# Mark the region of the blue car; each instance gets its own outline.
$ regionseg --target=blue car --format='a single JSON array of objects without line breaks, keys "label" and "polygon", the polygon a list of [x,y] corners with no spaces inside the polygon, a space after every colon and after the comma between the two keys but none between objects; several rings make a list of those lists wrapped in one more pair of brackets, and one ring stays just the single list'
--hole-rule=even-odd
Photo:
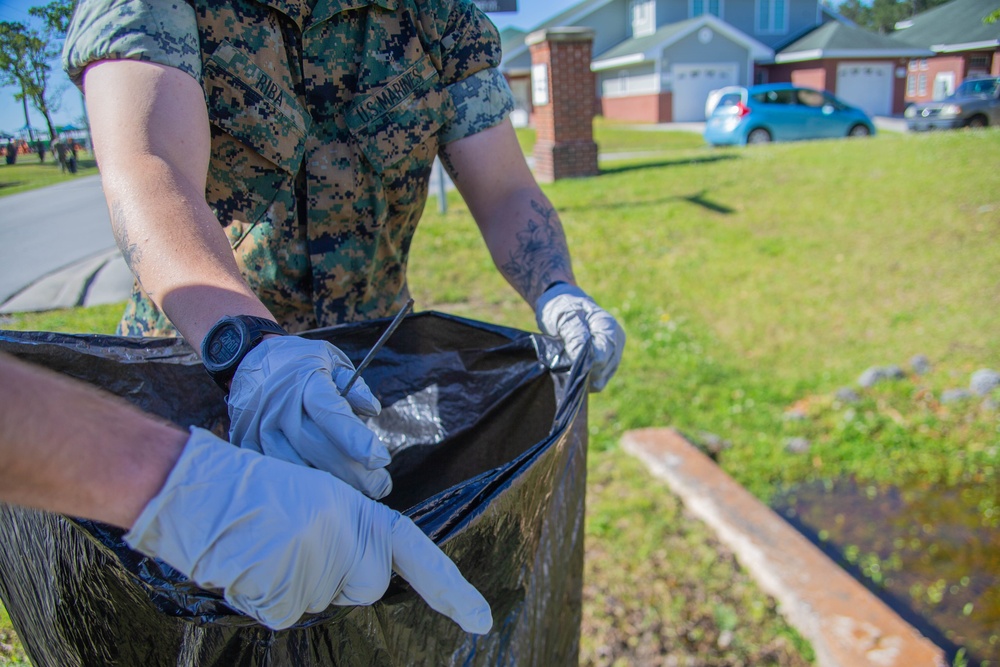
[{"label": "blue car", "polygon": [[706,123],[703,137],[708,143],[714,145],[742,145],[781,141],[843,137],[863,137],[876,134],[874,125],[866,113],[841,101],[830,93],[787,83],[756,85],[749,88],[731,88],[721,95]]}]

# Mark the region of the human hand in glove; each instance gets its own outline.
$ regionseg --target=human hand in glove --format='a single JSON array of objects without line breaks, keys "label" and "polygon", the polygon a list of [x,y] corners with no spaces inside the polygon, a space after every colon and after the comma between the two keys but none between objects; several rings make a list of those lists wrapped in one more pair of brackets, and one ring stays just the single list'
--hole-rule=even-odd
[{"label": "human hand in glove", "polygon": [[538,299],[535,309],[538,326],[543,333],[563,339],[565,349],[571,360],[575,360],[585,349],[588,343],[593,345],[594,359],[590,372],[589,385],[590,391],[601,391],[617,370],[625,343],[625,332],[613,317],[600,307],[580,288],[566,283],[557,283],[545,291]]},{"label": "human hand in glove", "polygon": [[228,401],[231,422],[229,439],[236,445],[296,464],[310,466],[330,473],[372,498],[382,498],[392,490],[391,478],[385,467],[391,459],[387,448],[357,415],[372,416],[378,415],[382,407],[364,382],[359,379],[345,398],[340,393],[354,372],[354,366],[343,352],[329,343],[295,336],[267,338],[249,352],[241,362],[232,380]]},{"label": "human hand in glove", "polygon": [[204,588],[221,589],[228,604],[276,631],[292,626],[305,613],[321,612],[329,605],[368,605],[382,598],[394,568],[433,609],[454,619],[467,633],[486,634],[493,625],[489,605],[479,592],[465,580],[456,566],[412,521],[326,473],[233,447],[203,429],[192,428],[188,441],[160,491],[146,505],[124,538],[132,548],[166,561]]}]

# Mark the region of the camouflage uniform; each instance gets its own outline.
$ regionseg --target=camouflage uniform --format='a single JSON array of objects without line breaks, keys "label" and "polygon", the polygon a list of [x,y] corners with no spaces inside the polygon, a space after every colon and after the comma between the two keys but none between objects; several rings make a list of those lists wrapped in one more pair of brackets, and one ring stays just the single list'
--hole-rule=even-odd
[{"label": "camouflage uniform", "polygon": [[[244,277],[279,321],[294,331],[391,315],[407,301],[406,264],[411,240],[426,200],[430,171],[439,146],[499,124],[513,108],[512,96],[499,70],[500,50],[496,28],[469,0],[293,0],[266,2],[192,0],[191,6],[169,0],[80,0],[66,42],[63,65],[77,83],[87,63],[110,58],[143,59],[179,68],[201,81],[208,105],[212,144],[206,199],[227,232]],[[119,333],[128,335],[176,335],[168,321],[136,285]]]}]

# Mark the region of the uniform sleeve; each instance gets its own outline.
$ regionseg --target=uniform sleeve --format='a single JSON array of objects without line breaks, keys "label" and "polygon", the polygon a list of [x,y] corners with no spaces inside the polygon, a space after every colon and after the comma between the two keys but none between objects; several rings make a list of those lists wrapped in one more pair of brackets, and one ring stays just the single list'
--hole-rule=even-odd
[{"label": "uniform sleeve", "polygon": [[101,60],[116,59],[143,60],[177,68],[189,74],[197,80],[201,81],[201,60],[194,9],[181,0],[81,0],[75,9],[63,48],[63,66],[70,78],[78,87],[82,87],[82,74],[87,65]]},{"label": "uniform sleeve", "polygon": [[456,109],[456,117],[443,128],[439,141],[444,144],[475,134],[501,123],[514,108],[513,96],[505,78],[498,68],[501,60],[500,40],[496,28],[486,15],[473,3],[462,0],[454,3],[448,22],[448,28],[441,40],[441,77]]}]

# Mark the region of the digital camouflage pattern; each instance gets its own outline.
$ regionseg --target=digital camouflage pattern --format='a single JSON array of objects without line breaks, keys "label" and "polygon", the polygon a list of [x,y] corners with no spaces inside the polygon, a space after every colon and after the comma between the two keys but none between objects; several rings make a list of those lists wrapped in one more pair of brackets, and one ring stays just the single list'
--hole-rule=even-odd
[{"label": "digital camouflage pattern", "polygon": [[[193,1],[195,27],[154,44],[142,57],[153,60],[176,47],[180,63],[192,38],[200,43],[200,74],[212,126],[212,150],[206,199],[227,231],[245,278],[278,320],[292,332],[395,314],[407,300],[406,267],[411,240],[425,204],[431,167],[440,145],[478,132],[501,122],[514,107],[509,88],[497,68],[501,51],[495,27],[474,4],[465,0],[288,1],[267,3]],[[136,286],[120,332],[127,335],[176,335],[166,320]],[[97,50],[103,30],[95,19],[88,30],[71,31],[67,71],[80,73],[87,63],[108,56],[109,49]],[[88,15],[102,7],[133,4],[107,0],[80,0]],[[159,25],[150,37],[164,33]],[[172,66],[175,59],[156,60]]]},{"label": "digital camouflage pattern", "polygon": [[172,65],[201,80],[201,58],[192,9],[182,0],[165,0],[157,2],[142,0],[122,0],[95,2],[80,0],[74,12],[64,45],[63,66],[70,78],[79,86],[85,65],[99,60],[110,59],[137,59]]}]

